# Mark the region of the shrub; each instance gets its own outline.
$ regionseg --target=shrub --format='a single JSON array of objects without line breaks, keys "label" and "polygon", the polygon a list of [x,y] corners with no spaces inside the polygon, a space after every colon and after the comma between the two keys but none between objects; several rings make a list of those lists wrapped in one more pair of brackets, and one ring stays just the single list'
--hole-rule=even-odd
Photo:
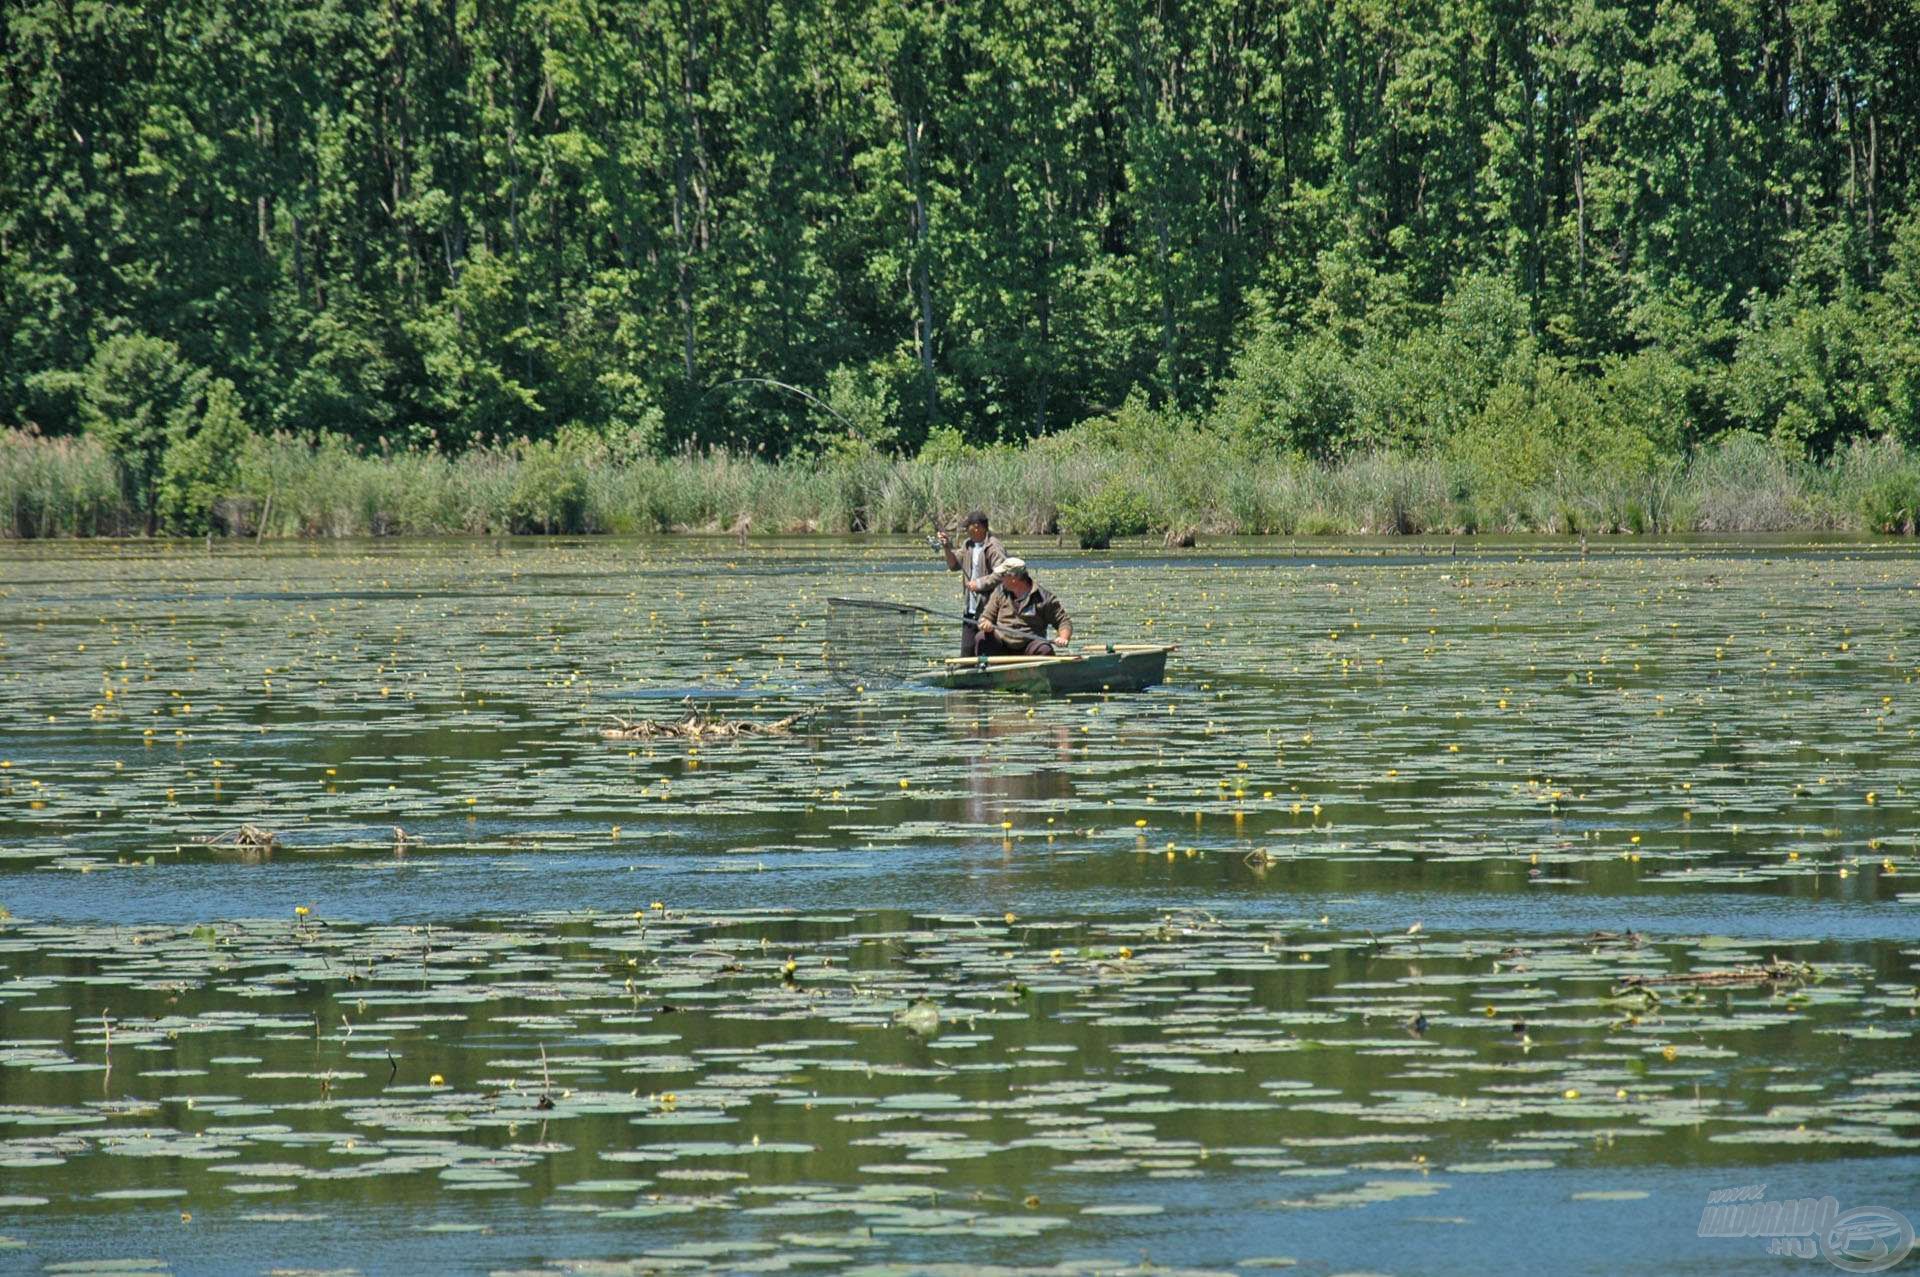
[{"label": "shrub", "polygon": [[1129,485],[1110,481],[1084,500],[1062,504],[1059,514],[1061,525],[1076,536],[1082,549],[1106,549],[1115,536],[1139,536],[1149,530],[1152,511],[1146,499]]},{"label": "shrub", "polygon": [[886,378],[866,369],[842,366],[828,372],[825,402],[832,411],[834,420],[826,450],[829,455],[840,454],[863,455],[871,452],[888,453],[898,444],[897,411],[893,387]]},{"label": "shrub", "polygon": [[1920,472],[1908,466],[1883,475],[1867,487],[1860,500],[1860,511],[1869,530],[1887,534],[1914,535],[1920,520]]},{"label": "shrub", "polygon": [[148,533],[155,532],[160,511],[158,499],[162,465],[176,414],[190,411],[208,374],[188,364],[171,342],[140,334],[121,334],[101,343],[87,369],[81,393],[83,423],[88,433],[99,439],[120,467],[130,504],[146,519]]},{"label": "shrub", "polygon": [[1378,306],[1340,333],[1324,330],[1299,340],[1292,331],[1271,326],[1249,341],[1221,392],[1210,421],[1223,437],[1248,440],[1268,450],[1304,451],[1323,458],[1358,448],[1417,450],[1450,439],[1480,410],[1508,362],[1526,345],[1526,306],[1507,280],[1474,274],[1463,278],[1437,308]]},{"label": "shrub", "polygon": [[1191,424],[1176,413],[1153,406],[1142,391],[1135,389],[1118,410],[1090,418],[1064,431],[1043,438],[1036,443],[1041,452],[1052,454],[1094,452],[1151,455],[1163,452],[1178,438],[1191,432]]},{"label": "shrub", "polygon": [[1631,427],[1652,441],[1659,452],[1678,456],[1697,439],[1700,415],[1696,401],[1704,392],[1699,377],[1664,350],[1652,349],[1609,362],[1595,391],[1607,416]]},{"label": "shrub", "polygon": [[251,436],[234,385],[222,377],[210,383],[203,411],[177,411],[168,431],[169,442],[163,458],[159,490],[160,510],[170,530],[195,535],[210,531],[216,504],[237,479],[239,460]]},{"label": "shrub", "polygon": [[1866,357],[1876,382],[1884,389],[1884,407],[1875,427],[1908,447],[1920,444],[1920,209],[1900,218],[1893,228],[1889,250],[1890,267],[1883,278],[1883,288],[1870,299],[1871,327]]},{"label": "shrub", "polygon": [[916,458],[923,464],[932,465],[950,464],[966,460],[975,452],[962,433],[952,426],[943,425],[930,428]]},{"label": "shrub", "polygon": [[601,450],[610,458],[626,466],[656,454],[666,433],[664,413],[650,398],[640,377],[625,372],[606,372],[597,378],[598,389],[607,402],[606,416],[597,429],[578,422],[564,428],[562,433],[577,434],[590,433],[597,438]]},{"label": "shrub", "polygon": [[1808,304],[1790,295],[1767,302],[1756,302],[1726,378],[1729,412],[1738,426],[1769,435],[1786,456],[1825,457],[1840,441],[1865,433],[1878,389],[1864,356],[1875,344],[1862,314],[1844,302]]},{"label": "shrub", "polygon": [[1466,469],[1478,494],[1503,514],[1498,523],[1572,532],[1585,522],[1612,523],[1612,518],[1584,510],[1576,500],[1603,485],[1637,484],[1654,469],[1654,445],[1637,425],[1606,412],[1586,385],[1576,380],[1550,360],[1535,360],[1513,368],[1455,444],[1454,456]]},{"label": "shrub", "polygon": [[1212,417],[1215,427],[1228,437],[1245,438],[1271,450],[1299,450],[1325,456],[1347,443],[1360,391],[1355,382],[1352,353],[1331,336],[1317,336],[1295,347],[1283,331],[1270,329],[1256,337],[1236,361],[1232,377],[1223,390]]},{"label": "shrub", "polygon": [[588,493],[585,461],[578,447],[566,441],[543,440],[531,443],[523,442],[514,449],[519,468],[507,506],[508,524],[514,533],[582,533]]}]

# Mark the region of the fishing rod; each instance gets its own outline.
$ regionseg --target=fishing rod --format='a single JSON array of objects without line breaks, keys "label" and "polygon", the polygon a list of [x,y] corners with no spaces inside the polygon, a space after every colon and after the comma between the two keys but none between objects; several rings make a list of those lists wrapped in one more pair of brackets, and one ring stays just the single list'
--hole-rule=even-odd
[{"label": "fishing rod", "polygon": [[815,395],[802,388],[771,378],[756,376],[740,376],[716,382],[706,388],[701,395],[702,399],[717,390],[740,384],[751,384],[768,386],[796,396],[825,412],[841,423],[853,434],[859,436],[860,428],[843,414]]}]

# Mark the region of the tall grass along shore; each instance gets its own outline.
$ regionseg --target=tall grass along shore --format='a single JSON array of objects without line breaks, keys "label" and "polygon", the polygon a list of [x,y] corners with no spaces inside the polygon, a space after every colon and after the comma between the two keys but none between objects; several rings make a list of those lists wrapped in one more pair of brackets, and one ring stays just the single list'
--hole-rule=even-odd
[{"label": "tall grass along shore", "polygon": [[[910,459],[855,449],[775,462],[719,450],[668,456],[630,455],[588,436],[474,448],[453,457],[427,450],[367,451],[339,437],[252,436],[185,514],[160,525],[168,532],[253,537],[723,532],[760,535],[922,531],[978,504],[1020,535],[1063,533],[1093,547],[1126,536],[1544,533],[1574,534],[1822,531],[1913,534],[1920,495],[1920,453],[1891,443],[1857,443],[1820,462],[1788,458],[1758,435],[1732,434],[1681,459],[1630,466],[1548,463],[1524,473],[1465,455],[1366,451],[1331,460],[1261,452],[1197,428],[1163,428],[1116,441],[1111,429],[1083,428],[1016,446],[973,448],[941,434]],[[93,437],[49,437],[15,429],[0,434],[0,535],[17,538],[137,535],[149,526],[114,457]]]}]

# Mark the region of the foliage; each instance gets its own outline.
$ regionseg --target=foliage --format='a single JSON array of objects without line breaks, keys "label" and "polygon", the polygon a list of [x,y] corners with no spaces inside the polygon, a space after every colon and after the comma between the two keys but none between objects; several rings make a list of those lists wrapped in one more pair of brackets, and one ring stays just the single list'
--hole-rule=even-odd
[{"label": "foliage", "polygon": [[1864,360],[1870,344],[1861,313],[1844,301],[1795,304],[1791,298],[1776,302],[1756,302],[1727,377],[1729,414],[1738,427],[1769,435],[1786,456],[1826,456],[1843,440],[1867,434],[1874,412],[1871,400],[1876,391]]},{"label": "foliage", "polygon": [[1132,485],[1124,481],[1110,481],[1082,500],[1070,502],[1061,507],[1059,516],[1062,527],[1075,535],[1082,549],[1107,549],[1114,537],[1137,536],[1148,531],[1152,515],[1150,504]]},{"label": "foliage", "polygon": [[1870,531],[1913,536],[1920,521],[1920,467],[1908,465],[1886,473],[1875,479],[1862,495],[1860,503],[1861,516]]},{"label": "foliage", "polygon": [[168,530],[192,535],[211,531],[216,504],[232,487],[238,475],[239,461],[252,434],[243,416],[235,386],[225,378],[216,378],[208,387],[203,407],[174,412],[168,428],[168,443],[162,460],[158,497],[161,513]]},{"label": "foliage", "polygon": [[898,441],[899,431],[894,387],[882,372],[841,366],[828,373],[825,401],[830,419],[822,428],[828,456],[859,457],[891,452]]},{"label": "foliage", "polygon": [[1890,268],[1882,278],[1881,287],[1866,297],[1863,304],[1869,318],[1866,357],[1873,380],[1884,397],[1884,419],[1878,423],[1884,434],[1909,446],[1920,444],[1920,211],[1909,210],[1898,222],[1889,247]]},{"label": "foliage", "polygon": [[1523,375],[1502,381],[1456,443],[1457,456],[1499,497],[1520,490],[1535,490],[1569,498],[1600,475],[1640,475],[1651,469],[1655,454],[1651,440],[1626,419],[1607,413],[1590,389],[1556,364],[1545,360],[1532,363]]},{"label": "foliage", "polygon": [[1331,330],[1313,331],[1298,341],[1277,327],[1260,334],[1239,359],[1220,396],[1212,420],[1224,437],[1249,439],[1267,447],[1330,456],[1354,449],[1435,446],[1453,437],[1480,410],[1514,352],[1527,343],[1526,307],[1509,283],[1497,277],[1477,274],[1464,277],[1440,306],[1431,309],[1369,299],[1367,310]]},{"label": "foliage", "polygon": [[189,432],[197,395],[205,381],[205,371],[190,367],[170,341],[143,335],[121,335],[101,343],[88,367],[81,391],[83,420],[88,433],[99,440],[118,465],[133,509],[145,519],[149,533],[154,530],[160,513],[159,492],[164,456],[171,440]]},{"label": "foliage", "polygon": [[[1157,7],[1121,0],[904,5],[854,0],[344,6],[219,0],[160,8],[92,0],[16,0],[0,54],[0,419],[58,435],[93,427],[127,471],[130,499],[151,519],[169,417],[201,372],[233,383],[243,417],[267,433],[502,459],[499,449],[580,427],[668,457],[684,447],[772,457],[840,451],[870,475],[949,428],[974,445],[1016,444],[1144,407],[1273,454],[1447,453],[1488,407],[1515,351],[1530,345],[1673,458],[1739,428],[1816,459],[1868,437],[1920,440],[1920,163],[1920,12],[1909,6],[1466,5],[1408,9],[1357,0],[1262,6],[1226,0]],[[853,430],[798,396],[719,387],[745,376],[797,385],[857,423]],[[876,494],[856,485],[834,498],[846,519],[871,518]]]},{"label": "foliage", "polygon": [[1040,450],[1043,455],[1059,456],[1085,452],[1147,456],[1163,453],[1177,439],[1191,432],[1191,423],[1176,412],[1155,407],[1144,392],[1136,391],[1117,410],[1090,418],[1041,441]]},{"label": "foliage", "polygon": [[587,491],[586,466],[582,445],[572,438],[558,440],[520,441],[513,450],[519,464],[508,507],[509,526],[513,532],[572,533],[584,532]]},{"label": "foliage", "polygon": [[929,431],[918,453],[918,461],[930,465],[950,464],[966,459],[976,451],[968,444],[964,435],[952,426],[938,426]]},{"label": "foliage", "polygon": [[1678,459],[1696,446],[1702,432],[1700,404],[1707,394],[1702,376],[1665,350],[1655,348],[1602,361],[1597,383],[1592,388],[1599,413],[1622,428],[1648,441],[1658,456]]}]

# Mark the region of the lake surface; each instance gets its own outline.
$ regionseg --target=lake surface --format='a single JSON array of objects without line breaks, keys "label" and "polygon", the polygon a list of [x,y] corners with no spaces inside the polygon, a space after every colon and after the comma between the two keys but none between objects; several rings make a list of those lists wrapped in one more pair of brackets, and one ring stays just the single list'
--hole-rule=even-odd
[{"label": "lake surface", "polygon": [[[1920,816],[1920,556],[1901,543],[1606,543],[1242,542],[1160,556],[1019,545],[1091,642],[1176,642],[1164,688],[1057,700],[902,689],[888,675],[958,644],[946,620],[848,626],[824,599],[845,594],[957,611],[957,585],[916,541],[686,539],[265,546],[0,545],[0,1018],[0,1271],[234,1273],[341,1269],[478,1273],[1148,1271],[1481,1273],[1537,1264],[1570,1273],[1828,1270],[1752,1237],[1698,1236],[1710,1192],[1745,1188],[1920,1216]],[[694,742],[603,740],[611,721],[684,718],[688,701],[728,720],[807,715],[789,734]],[[1881,1217],[1837,1241],[1863,1257],[1900,1240]],[[826,648],[872,667],[856,693],[827,678]]]}]

